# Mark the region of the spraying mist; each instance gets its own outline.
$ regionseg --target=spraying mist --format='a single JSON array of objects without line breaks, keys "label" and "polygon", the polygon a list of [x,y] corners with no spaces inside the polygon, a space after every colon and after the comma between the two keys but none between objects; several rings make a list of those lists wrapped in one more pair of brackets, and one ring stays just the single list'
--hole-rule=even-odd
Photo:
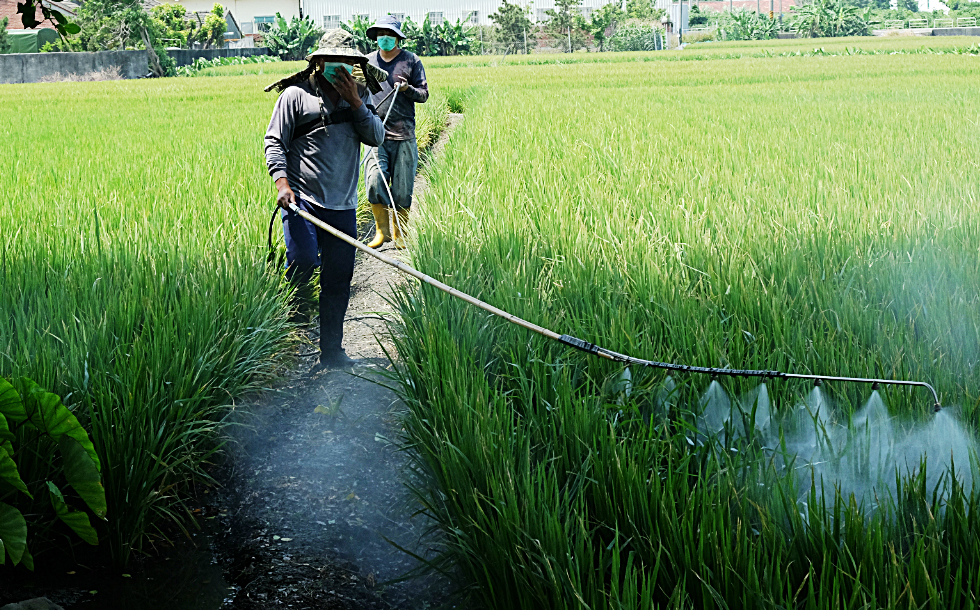
[{"label": "spraying mist", "polygon": [[896,498],[899,477],[924,476],[929,494],[935,491],[945,495],[952,476],[969,492],[977,475],[978,441],[956,415],[955,409],[944,409],[924,421],[913,422],[893,417],[879,392],[874,390],[867,401],[848,418],[845,409],[837,409],[819,387],[814,387],[805,398],[788,409],[773,409],[765,383],[736,399],[730,398],[718,381],[712,381],[700,399],[696,422],[699,433],[707,436],[737,438],[745,435],[747,426],[752,425],[755,436],[771,454],[786,476],[793,476],[802,499],[816,485],[818,494],[830,500],[837,489],[845,499],[852,495],[867,510],[875,510],[884,500]]}]

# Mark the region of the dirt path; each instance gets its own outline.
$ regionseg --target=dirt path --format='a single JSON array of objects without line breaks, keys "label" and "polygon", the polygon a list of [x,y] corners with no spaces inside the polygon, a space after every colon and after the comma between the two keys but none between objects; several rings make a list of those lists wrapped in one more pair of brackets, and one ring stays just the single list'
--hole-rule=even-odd
[{"label": "dirt path", "polygon": [[[384,318],[394,313],[385,299],[392,286],[404,281],[394,269],[358,251],[352,298],[345,327],[345,347],[349,355],[366,363],[352,373],[339,371],[308,373],[315,357],[307,356],[278,389],[241,408],[250,415],[234,435],[233,460],[224,477],[226,487],[218,549],[227,581],[238,590],[226,608],[424,608],[444,601],[445,583],[434,581],[384,584],[417,566],[417,562],[386,540],[425,555],[420,541],[424,524],[409,518],[415,508],[403,483],[405,458],[386,440],[398,436],[396,413],[400,403],[393,392],[377,383],[390,365],[381,346],[394,353]],[[429,155],[438,155],[461,116],[451,114],[449,124]],[[416,194],[425,191],[424,177],[417,177]],[[397,252],[389,245],[383,249],[389,254]],[[302,346],[302,352],[313,352],[311,346]]]}]

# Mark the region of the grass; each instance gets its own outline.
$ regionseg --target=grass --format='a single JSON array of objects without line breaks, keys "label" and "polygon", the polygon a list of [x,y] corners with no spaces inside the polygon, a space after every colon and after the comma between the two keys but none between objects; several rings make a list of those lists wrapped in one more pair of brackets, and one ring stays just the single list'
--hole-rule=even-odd
[{"label": "grass", "polygon": [[[677,63],[652,59],[639,69],[625,56],[596,56],[531,65],[454,57],[439,81],[444,88],[478,87],[465,121],[431,176],[413,259],[423,271],[533,322],[636,356],[698,365],[930,380],[970,429],[976,429],[980,388],[974,372],[980,358],[980,230],[977,214],[980,106],[972,93],[979,69],[974,57],[947,55],[846,55],[826,57],[752,57],[763,45],[728,45],[743,58]],[[980,568],[970,464],[959,464],[960,482],[933,486],[926,467],[897,465],[892,496],[872,504],[797,477],[776,439],[728,434],[713,440],[699,433],[692,418],[708,380],[680,378],[669,415],[664,415],[663,374],[634,370],[631,393],[622,391],[620,368],[552,344],[424,287],[401,294],[400,385],[407,405],[404,442],[422,482],[415,491],[441,530],[442,556],[473,603],[490,608],[974,607]],[[891,389],[885,395],[893,417],[907,427],[930,422],[931,400],[925,393]],[[803,384],[772,382],[768,386],[782,417],[792,416],[810,390]],[[824,388],[843,417],[867,400],[868,387],[832,383]],[[753,389],[745,380],[722,380],[733,397]],[[919,41],[873,41],[868,48],[890,48]]]},{"label": "grass", "polygon": [[[116,563],[123,564],[160,536],[167,523],[181,520],[182,502],[192,482],[206,480],[205,465],[220,440],[219,427],[238,395],[260,387],[279,372],[295,342],[277,269],[266,264],[266,232],[275,192],[266,170],[261,143],[276,96],[262,92],[270,77],[260,74],[247,77],[0,86],[0,118],[6,142],[0,160],[10,171],[0,186],[0,197],[11,203],[0,209],[0,376],[26,375],[62,396],[90,431],[103,463],[109,510],[101,538]],[[438,97],[420,112],[420,144],[433,139],[444,121],[445,105]]]}]

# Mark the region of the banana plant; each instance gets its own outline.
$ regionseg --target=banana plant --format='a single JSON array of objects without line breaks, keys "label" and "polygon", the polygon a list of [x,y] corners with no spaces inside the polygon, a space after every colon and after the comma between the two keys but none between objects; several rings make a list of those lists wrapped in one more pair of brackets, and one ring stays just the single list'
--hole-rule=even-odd
[{"label": "banana plant", "polygon": [[[44,391],[28,378],[9,380],[0,377],[0,566],[7,561],[33,570],[34,562],[28,547],[28,522],[24,512],[32,517],[31,526],[45,526],[46,522],[61,521],[84,541],[93,545],[98,544],[98,536],[87,511],[74,508],[83,504],[97,519],[104,519],[107,511],[105,493],[101,479],[101,464],[89,435],[57,395]],[[18,464],[28,463],[36,467],[28,470],[36,476],[25,479],[25,471]],[[70,488],[72,493],[66,496],[65,488]]]},{"label": "banana plant", "polygon": [[284,61],[294,61],[303,59],[313,48],[323,34],[323,30],[317,27],[308,15],[302,19],[295,16],[288,23],[277,11],[275,24],[265,33],[265,44],[272,52]]}]

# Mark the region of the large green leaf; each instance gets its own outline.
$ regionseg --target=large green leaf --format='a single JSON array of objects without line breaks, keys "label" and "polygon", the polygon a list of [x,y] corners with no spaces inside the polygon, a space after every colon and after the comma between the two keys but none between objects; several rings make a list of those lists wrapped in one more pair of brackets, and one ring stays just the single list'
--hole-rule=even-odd
[{"label": "large green leaf", "polygon": [[27,523],[20,511],[6,503],[0,503],[0,541],[11,559],[14,565],[19,564],[26,550],[27,532]]},{"label": "large green leaf", "polygon": [[49,490],[52,505],[55,509],[58,518],[66,524],[86,542],[92,545],[98,545],[98,540],[97,533],[91,524],[88,515],[81,511],[73,511],[68,507],[60,490],[54,483],[48,481],[47,486]]},{"label": "large green leaf", "polygon": [[7,482],[19,491],[30,496],[26,485],[21,478],[16,464],[13,459],[6,450],[0,448],[0,480]]},{"label": "large green leaf", "polygon": [[27,419],[27,415],[20,396],[16,388],[8,381],[0,376],[0,413],[8,419],[16,423],[20,423]]},{"label": "large green leaf", "polygon": [[95,514],[101,518],[105,516],[107,508],[104,488],[102,484],[99,469],[95,463],[77,440],[66,435],[62,437],[59,446],[63,458],[65,475],[68,482],[75,491]]},{"label": "large green leaf", "polygon": [[16,386],[20,391],[26,412],[32,424],[59,442],[64,435],[77,440],[96,465],[101,471],[99,458],[87,433],[74,416],[61,402],[60,398],[55,394],[44,391],[32,381],[26,378],[22,378],[16,381]]}]

